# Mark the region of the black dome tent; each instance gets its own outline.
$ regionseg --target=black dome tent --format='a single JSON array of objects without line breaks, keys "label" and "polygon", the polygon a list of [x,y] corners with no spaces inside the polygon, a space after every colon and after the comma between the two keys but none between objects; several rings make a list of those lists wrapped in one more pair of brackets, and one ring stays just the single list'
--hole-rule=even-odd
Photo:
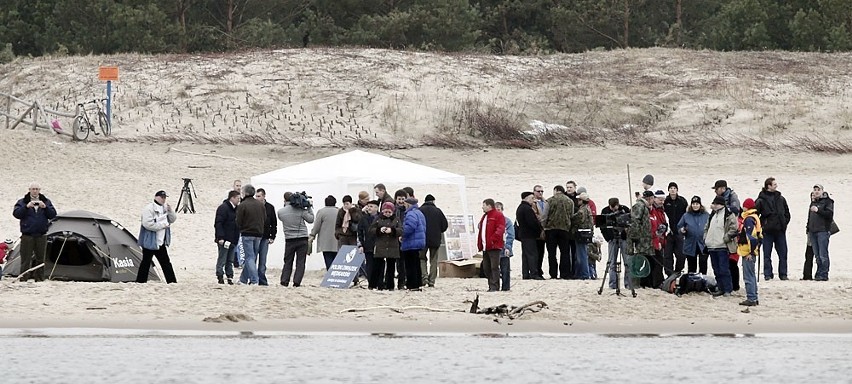
[{"label": "black dome tent", "polygon": [[[136,237],[121,225],[107,217],[91,212],[79,210],[59,214],[49,225],[47,235],[47,245],[44,269],[45,278],[53,280],[99,282],[97,281],[135,282],[142,255],[141,249],[138,245]],[[7,263],[3,270],[3,275],[14,276],[20,275],[20,244],[16,244],[9,256]],[[149,273],[149,280],[160,281],[153,268]]]}]

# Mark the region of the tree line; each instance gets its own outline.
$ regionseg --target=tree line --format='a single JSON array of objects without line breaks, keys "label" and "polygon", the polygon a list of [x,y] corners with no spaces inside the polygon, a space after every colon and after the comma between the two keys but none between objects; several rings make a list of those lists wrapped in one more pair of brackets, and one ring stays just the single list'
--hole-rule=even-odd
[{"label": "tree line", "polygon": [[852,1],[846,0],[85,0],[0,0],[0,59],[22,55],[75,54],[218,52],[255,48],[322,46],[358,46],[397,49],[488,52],[498,54],[536,54],[653,46],[722,50],[849,51],[852,47]]}]

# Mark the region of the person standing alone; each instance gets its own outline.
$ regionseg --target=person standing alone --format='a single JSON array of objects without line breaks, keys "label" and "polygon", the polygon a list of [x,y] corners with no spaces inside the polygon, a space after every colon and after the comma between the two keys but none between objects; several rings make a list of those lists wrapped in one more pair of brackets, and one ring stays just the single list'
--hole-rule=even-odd
[{"label": "person standing alone", "polygon": [[788,265],[787,261],[788,251],[786,236],[786,230],[791,218],[790,212],[786,200],[777,189],[778,185],[774,177],[770,177],[765,180],[764,185],[755,202],[755,207],[760,218],[763,234],[763,272],[765,280],[770,280],[774,278],[771,254],[774,246],[778,256],[778,276],[780,280],[788,280]]},{"label": "person standing alone", "polygon": [[[21,239],[20,244],[20,274],[45,262],[46,246],[46,233],[51,219],[55,218],[57,214],[52,202],[40,193],[41,189],[38,183],[30,183],[29,192],[16,202],[13,211],[13,216],[20,220]],[[44,281],[44,267],[34,270],[29,276],[22,276],[21,282],[31,277],[37,282]]]},{"label": "person standing alone", "polygon": [[161,190],[155,193],[154,201],[144,207],[141,214],[141,226],[137,244],[142,248],[143,255],[137,275],[136,283],[147,283],[153,258],[156,257],[167,283],[176,283],[176,277],[167,250],[171,240],[171,226],[176,220],[176,215],[173,209],[166,201],[168,196],[165,191]]}]

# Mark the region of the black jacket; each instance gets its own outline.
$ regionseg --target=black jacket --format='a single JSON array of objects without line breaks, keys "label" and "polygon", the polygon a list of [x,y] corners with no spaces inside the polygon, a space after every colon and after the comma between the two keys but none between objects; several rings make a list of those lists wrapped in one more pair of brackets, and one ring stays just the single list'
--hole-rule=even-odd
[{"label": "black jacket", "polygon": [[266,213],[265,232],[262,238],[274,240],[277,234],[277,223],[278,221],[276,211],[274,206],[268,202],[265,202],[264,207],[265,205]]},{"label": "black jacket", "polygon": [[776,234],[785,232],[791,218],[789,208],[785,198],[778,191],[770,192],[762,190],[759,194],[755,203],[755,207],[759,215],[761,221],[762,231],[764,233]]},{"label": "black jacket", "polygon": [[440,208],[436,207],[432,201],[427,201],[420,206],[420,210],[424,215],[426,223],[426,248],[436,248],[440,246],[442,235],[448,228],[448,222],[444,214]]},{"label": "black jacket", "polygon": [[[833,221],[834,205],[834,201],[829,196],[827,192],[823,192],[823,196],[811,203],[809,207],[809,212],[807,224],[807,232],[829,232],[831,223]],[[810,207],[814,206],[817,206],[817,212],[810,211]]]},{"label": "black jacket", "polygon": [[670,195],[665,198],[664,207],[665,213],[671,226],[673,226],[680,222],[681,218],[685,213],[689,205],[686,199],[682,196],[678,195],[676,199],[672,199]]},{"label": "black jacket", "polygon": [[542,229],[541,223],[536,215],[532,205],[522,201],[519,205],[516,211],[516,221],[515,223],[517,227],[516,234],[516,239],[520,240],[537,239],[540,237]]},{"label": "black jacket", "polygon": [[365,213],[363,213],[357,227],[357,232],[358,242],[363,248],[365,253],[373,253],[374,251],[377,233],[369,230],[379,215],[372,215]]},{"label": "black jacket", "polygon": [[264,235],[266,226],[266,209],[263,203],[251,196],[246,196],[237,207],[236,214],[237,225],[242,236],[262,237]]},{"label": "black jacket", "polygon": [[222,240],[228,241],[235,244],[238,242],[240,233],[236,223],[236,208],[226,199],[217,209],[214,223],[215,233],[215,241]]},{"label": "black jacket", "polygon": [[20,230],[23,235],[32,236],[40,236],[46,234],[50,221],[56,217],[57,213],[51,201],[41,194],[39,194],[39,199],[47,206],[43,209],[27,208],[27,204],[31,201],[30,195],[28,192],[23,198],[18,200],[15,205],[13,211],[13,216],[20,220]]},{"label": "black jacket", "polygon": [[[609,216],[607,222],[611,224],[615,221],[616,216],[619,214],[630,214],[630,208],[624,205],[620,205],[614,210],[608,205],[601,210],[601,216],[614,214],[615,213],[617,214],[613,216]],[[616,238],[616,230],[608,226],[603,226],[605,227],[600,227],[602,235],[606,241],[610,241]],[[626,228],[622,232],[621,240],[627,240]]]}]

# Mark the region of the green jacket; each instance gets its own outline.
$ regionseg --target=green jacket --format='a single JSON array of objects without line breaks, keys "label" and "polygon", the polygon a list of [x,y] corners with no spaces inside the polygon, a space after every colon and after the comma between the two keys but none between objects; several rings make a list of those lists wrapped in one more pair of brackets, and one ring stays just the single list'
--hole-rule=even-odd
[{"label": "green jacket", "polygon": [[648,205],[644,200],[640,198],[636,202],[631,209],[631,224],[627,231],[628,239],[628,254],[633,255],[653,255],[654,251],[652,243],[652,239],[649,209]]},{"label": "green jacket", "polygon": [[553,196],[547,199],[547,217],[544,226],[546,230],[556,229],[566,231],[570,233],[572,229],[571,220],[574,213],[574,204],[572,200],[565,195],[560,193]]}]

